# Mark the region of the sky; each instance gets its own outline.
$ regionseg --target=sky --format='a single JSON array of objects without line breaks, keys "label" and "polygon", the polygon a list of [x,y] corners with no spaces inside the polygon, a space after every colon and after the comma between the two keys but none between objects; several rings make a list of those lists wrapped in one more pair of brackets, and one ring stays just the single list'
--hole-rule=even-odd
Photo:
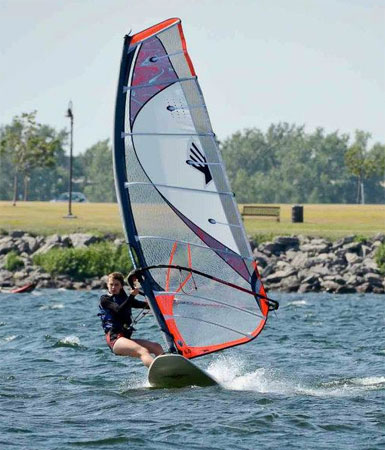
[{"label": "sky", "polygon": [[65,117],[68,102],[72,99],[74,116],[74,154],[83,152],[100,140],[112,139],[115,98],[124,34],[137,32],[171,17],[181,18],[189,52],[206,101],[214,131],[221,141],[240,129],[255,127],[265,132],[270,124],[281,122],[305,126],[307,133],[321,126],[327,132],[339,131],[353,136],[356,129],[372,133],[372,142],[385,142],[385,2],[381,0],[63,0],[0,0],[0,125],[9,124],[14,116],[37,109],[37,120],[60,130],[69,127],[69,119]]}]

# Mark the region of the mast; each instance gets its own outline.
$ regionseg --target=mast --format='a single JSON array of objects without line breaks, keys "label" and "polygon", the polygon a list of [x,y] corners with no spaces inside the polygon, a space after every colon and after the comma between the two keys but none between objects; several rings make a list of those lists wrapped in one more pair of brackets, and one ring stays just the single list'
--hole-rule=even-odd
[{"label": "mast", "polygon": [[[147,266],[146,265],[143,253],[137,239],[137,232],[134,220],[128,191],[125,187],[125,183],[127,182],[125,148],[124,139],[121,135],[124,131],[126,102],[127,94],[124,90],[124,86],[127,85],[128,78],[133,60],[134,52],[128,52],[130,44],[132,38],[126,34],[124,41],[117,92],[115,112],[113,162],[116,193],[119,205],[126,241],[128,243],[131,259],[135,268]],[[177,353],[172,335],[169,331],[162,314],[158,306],[151,286],[154,284],[150,274],[145,272],[143,275],[143,281],[142,285],[150,306],[167,345],[169,352]]]}]

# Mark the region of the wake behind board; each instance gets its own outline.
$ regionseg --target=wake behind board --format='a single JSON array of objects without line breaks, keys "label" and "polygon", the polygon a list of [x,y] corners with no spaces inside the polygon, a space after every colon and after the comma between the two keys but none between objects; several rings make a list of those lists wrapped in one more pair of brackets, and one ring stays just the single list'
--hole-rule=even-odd
[{"label": "wake behind board", "polygon": [[199,386],[203,387],[208,386],[213,386],[218,384],[216,380],[206,372],[181,355],[173,354],[167,354],[156,357],[149,368],[148,377],[149,382],[152,387],[163,388],[194,386]]}]

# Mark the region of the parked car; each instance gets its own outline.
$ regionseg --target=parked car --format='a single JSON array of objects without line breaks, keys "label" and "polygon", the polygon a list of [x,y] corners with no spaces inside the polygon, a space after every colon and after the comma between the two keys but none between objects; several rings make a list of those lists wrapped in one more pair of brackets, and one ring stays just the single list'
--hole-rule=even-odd
[{"label": "parked car", "polygon": [[[84,194],[80,192],[72,192],[72,202],[88,202],[88,201]],[[69,200],[69,192],[66,192],[61,194],[55,199],[51,200],[51,202],[68,202]]]}]

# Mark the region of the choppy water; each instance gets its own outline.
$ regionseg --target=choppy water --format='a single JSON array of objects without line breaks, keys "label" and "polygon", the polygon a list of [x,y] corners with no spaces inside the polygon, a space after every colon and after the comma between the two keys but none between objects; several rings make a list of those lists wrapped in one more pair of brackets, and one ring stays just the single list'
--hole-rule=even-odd
[{"label": "choppy water", "polygon": [[[252,343],[195,361],[220,380],[222,387],[155,390],[147,386],[147,370],[136,360],[114,357],[105,345],[97,313],[98,293],[54,290],[42,290],[23,295],[0,294],[0,449],[61,449],[84,448],[107,449],[306,449],[385,449],[385,297],[372,295],[276,294],[282,305],[276,317],[272,316],[262,335]],[[158,332],[150,316],[142,321],[137,337],[158,338]]]}]

